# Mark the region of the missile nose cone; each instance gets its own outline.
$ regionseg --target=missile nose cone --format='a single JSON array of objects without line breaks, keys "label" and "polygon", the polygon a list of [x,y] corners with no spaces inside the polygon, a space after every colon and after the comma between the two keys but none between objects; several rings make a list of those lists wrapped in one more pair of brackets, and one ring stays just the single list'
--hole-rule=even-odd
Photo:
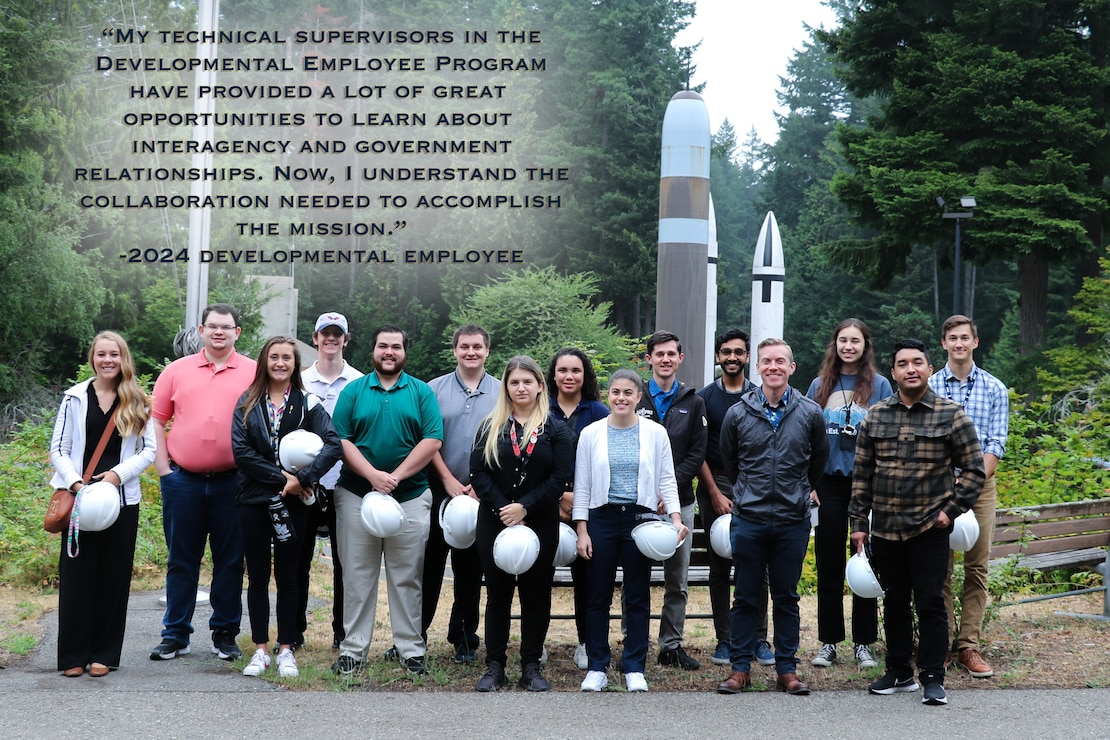
[{"label": "missile nose cone", "polygon": [[759,234],[753,260],[753,275],[764,274],[785,275],[785,263],[781,239],[774,214],[769,211],[766,216]]}]

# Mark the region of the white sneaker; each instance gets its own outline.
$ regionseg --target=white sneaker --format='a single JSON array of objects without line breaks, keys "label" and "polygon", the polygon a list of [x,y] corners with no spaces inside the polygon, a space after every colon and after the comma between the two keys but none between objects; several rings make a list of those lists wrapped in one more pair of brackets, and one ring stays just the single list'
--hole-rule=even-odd
[{"label": "white sneaker", "polygon": [[255,652],[247,666],[243,670],[243,676],[258,676],[270,666],[271,661],[269,653],[265,650],[260,648]]},{"label": "white sneaker", "polygon": [[285,678],[293,678],[299,676],[299,671],[292,651],[288,648],[281,650],[276,659],[277,669],[280,677]]},{"label": "white sneaker", "polygon": [[596,692],[600,692],[607,686],[608,682],[606,673],[602,671],[589,671],[581,684],[580,690],[584,692],[589,691]]},{"label": "white sneaker", "polygon": [[588,667],[588,657],[585,645],[580,643],[575,652],[573,658],[576,667],[581,670],[586,670]]},{"label": "white sneaker", "polygon": [[625,674],[626,687],[628,692],[648,692],[648,685],[643,673],[634,672]]}]

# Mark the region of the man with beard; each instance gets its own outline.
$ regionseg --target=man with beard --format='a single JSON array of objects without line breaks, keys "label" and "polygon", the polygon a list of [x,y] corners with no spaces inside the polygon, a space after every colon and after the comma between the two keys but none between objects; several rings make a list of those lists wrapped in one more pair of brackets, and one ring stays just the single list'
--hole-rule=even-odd
[{"label": "man with beard", "polygon": [[[708,443],[705,460],[698,475],[697,501],[702,524],[707,534],[718,517],[731,515],[731,491],[721,458],[719,444],[721,426],[728,409],[739,401],[744,393],[754,389],[755,385],[745,377],[745,365],[749,357],[749,336],[747,332],[734,328],[717,337],[715,351],[716,361],[723,371],[720,377],[697,392],[705,403],[708,426]],[[731,560],[719,556],[709,548],[709,591],[717,645],[711,659],[716,665],[729,665]],[[761,624],[757,636],[756,659],[762,665],[774,665],[774,655],[767,640],[767,588],[760,593]]]},{"label": "man with beard", "polygon": [[[339,554],[343,565],[344,602],[343,615],[345,635],[333,671],[347,676],[363,668],[373,635],[381,563],[384,556],[389,575],[387,583],[390,618],[396,657],[413,674],[426,674],[426,643],[421,635],[423,566],[430,523],[431,496],[426,468],[441,446],[443,437],[442,421],[435,395],[427,384],[403,372],[410,340],[401,328],[387,323],[376,330],[372,337],[374,371],[346,385],[337,402],[332,420],[343,444],[343,465],[335,491]],[[394,496],[406,515],[405,529],[394,537],[374,537],[363,526],[361,518],[362,498],[372,491]]]}]

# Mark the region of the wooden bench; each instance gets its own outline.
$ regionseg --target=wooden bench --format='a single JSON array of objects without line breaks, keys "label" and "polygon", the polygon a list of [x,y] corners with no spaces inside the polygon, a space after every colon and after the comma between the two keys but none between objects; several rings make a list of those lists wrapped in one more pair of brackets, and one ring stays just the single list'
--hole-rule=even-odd
[{"label": "wooden bench", "polygon": [[1077,590],[1026,599],[1015,603],[1056,598],[1100,591],[1105,593],[1103,618],[1110,618],[1110,593],[1105,585],[1110,571],[1110,498],[1102,499],[997,510],[990,554],[990,567],[998,567],[1003,561],[1017,554],[1020,567],[1043,571],[1102,564],[1103,586]]}]

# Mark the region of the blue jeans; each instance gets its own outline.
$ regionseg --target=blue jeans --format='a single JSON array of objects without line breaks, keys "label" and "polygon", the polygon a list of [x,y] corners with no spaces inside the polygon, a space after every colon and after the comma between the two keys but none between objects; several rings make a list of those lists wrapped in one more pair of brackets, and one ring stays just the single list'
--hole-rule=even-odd
[{"label": "blue jeans", "polygon": [[645,667],[649,640],[651,562],[638,550],[630,531],[641,522],[638,516],[649,511],[642,507],[627,505],[606,505],[590,510],[588,529],[594,553],[588,564],[588,604],[586,618],[586,646],[590,671],[606,671],[611,659],[609,640],[609,614],[613,596],[617,564],[622,567],[624,578],[622,592],[626,631],[623,658],[625,673],[642,673]]},{"label": "blue jeans", "polygon": [[800,637],[800,614],[797,587],[807,549],[810,531],[809,517],[798,522],[766,524],[757,523],[733,514],[731,533],[735,579],[734,602],[731,610],[730,655],[733,671],[750,672],[757,640],[757,630],[760,622],[759,593],[764,586],[763,575],[767,574],[773,607],[775,657],[777,675],[796,673],[796,658]]},{"label": "blue jeans", "polygon": [[192,620],[206,540],[211,544],[213,567],[210,600],[212,611],[209,623],[211,631],[224,631],[233,637],[239,633],[242,613],[242,592],[244,571],[243,548],[238,516],[235,508],[236,474],[207,477],[174,467],[171,473],[161,478],[163,526],[168,551],[166,584],[167,600],[162,637],[174,639],[187,644],[193,631]]}]

